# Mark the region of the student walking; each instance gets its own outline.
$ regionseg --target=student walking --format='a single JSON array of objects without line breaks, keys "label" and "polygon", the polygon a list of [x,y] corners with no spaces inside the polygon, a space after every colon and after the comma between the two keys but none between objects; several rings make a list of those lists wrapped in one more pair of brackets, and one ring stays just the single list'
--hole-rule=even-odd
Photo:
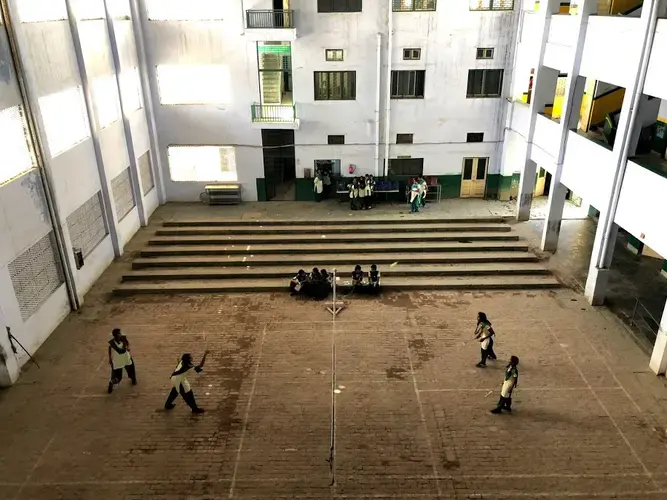
[{"label": "student walking", "polygon": [[166,402],[164,406],[166,410],[172,410],[175,406],[174,402],[178,396],[180,394],[191,409],[193,414],[200,414],[206,411],[198,407],[195,399],[194,394],[186,377],[188,371],[192,369],[199,374],[203,369],[206,358],[209,351],[206,350],[199,365],[195,366],[192,361],[192,356],[188,353],[182,355],[181,359],[177,365],[170,378],[171,382],[173,386],[169,394]]},{"label": "student walking", "polygon": [[415,213],[419,212],[420,202],[420,194],[419,185],[416,180],[412,184],[410,188],[410,194],[409,192],[411,208],[411,213]]},{"label": "student walking", "polygon": [[130,345],[129,341],[119,328],[112,329],[112,339],[109,340],[108,354],[111,371],[111,377],[108,386],[108,393],[112,393],[114,385],[119,384],[122,379],[124,368],[133,385],[137,384],[135,367],[133,359],[130,352]]},{"label": "student walking", "polygon": [[491,323],[484,312],[478,312],[477,323],[475,334],[475,339],[479,340],[481,349],[481,361],[475,366],[480,367],[486,367],[486,362],[487,358],[496,361],[497,357],[493,349],[495,332],[491,326]]},{"label": "student walking", "polygon": [[505,369],[505,376],[501,391],[500,398],[498,402],[497,407],[491,410],[491,413],[498,414],[505,410],[511,413],[512,395],[513,389],[518,386],[518,369],[519,359],[515,356],[511,356],[510,362]]},{"label": "student walking", "polygon": [[315,201],[319,203],[322,199],[323,195],[323,185],[322,174],[318,172],[315,177],[314,180],[314,188],[313,188],[315,195]]}]

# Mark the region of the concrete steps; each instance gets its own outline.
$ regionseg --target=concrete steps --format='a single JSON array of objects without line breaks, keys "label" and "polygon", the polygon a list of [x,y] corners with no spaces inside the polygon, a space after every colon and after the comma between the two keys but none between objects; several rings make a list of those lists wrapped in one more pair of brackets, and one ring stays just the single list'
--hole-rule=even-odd
[{"label": "concrete steps", "polygon": [[367,271],[371,264],[377,264],[382,274],[382,288],[389,290],[467,290],[530,289],[559,287],[559,283],[540,262],[538,258],[502,218],[462,219],[424,219],[408,216],[404,218],[382,219],[278,220],[250,221],[217,219],[166,221],[132,263],[132,270],[126,273],[114,292],[119,295],[169,293],[286,292],[289,279],[301,268],[308,270],[314,267],[338,270],[341,286],[347,283],[354,265],[359,264]]},{"label": "concrete steps", "polygon": [[[193,245],[234,244],[291,243],[295,244],[308,243],[350,243],[350,234],[336,233],[324,234],[292,234],[288,236],[282,234],[242,235],[226,235],[192,234],[165,236],[157,236],[149,240],[149,245]],[[434,232],[430,231],[425,233],[377,233],[365,234],[364,242],[421,242],[436,241],[440,242],[451,241],[519,241],[519,236],[506,232]]]},{"label": "concrete steps", "polygon": [[[180,268],[156,268],[131,271],[123,276],[123,282],[136,281],[188,280],[204,280],[258,278],[282,278],[288,280],[294,276],[295,272],[294,266],[279,266],[251,267],[240,267],[198,268],[194,267]],[[479,276],[490,275],[494,276],[519,275],[548,275],[549,271],[538,263],[480,263],[478,264],[446,265],[426,265],[402,264],[382,271],[382,279],[391,277],[450,276]],[[363,266],[368,270],[369,264]]]},{"label": "concrete steps", "polygon": [[406,233],[439,231],[444,232],[511,232],[511,226],[500,223],[484,223],[480,224],[440,222],[424,223],[408,223],[362,224],[355,220],[347,224],[328,224],[268,225],[233,225],[223,226],[207,225],[171,226],[155,231],[158,236],[214,235],[238,235],[291,234],[313,234],[317,235],[338,233],[349,234],[390,233],[395,232]]},{"label": "concrete steps", "polygon": [[527,252],[528,248],[527,244],[516,242],[432,242],[410,243],[397,242],[381,243],[367,243],[360,241],[356,243],[285,244],[254,245],[189,245],[167,246],[151,246],[141,251],[140,256],[145,257],[204,255],[248,255],[278,254],[282,255],[291,254],[347,253],[376,252],[455,252],[514,251]]},{"label": "concrete steps", "polygon": [[[477,289],[488,290],[533,289],[544,289],[560,287],[560,283],[553,276],[513,276],[507,277],[471,276],[469,277],[427,277],[383,278],[382,285],[383,290],[466,290]],[[253,292],[287,292],[288,283],[282,278],[271,278],[259,280],[238,279],[218,280],[205,280],[133,283],[124,283],[117,286],[113,292],[117,295],[125,295],[167,293],[230,293]]]},{"label": "concrete steps", "polygon": [[155,267],[177,267],[264,266],[285,265],[286,261],[294,266],[296,271],[300,268],[346,266],[379,264],[388,265],[394,262],[414,264],[439,264],[521,262],[538,262],[538,257],[528,252],[490,252],[442,253],[435,252],[420,254],[407,253],[343,254],[336,253],[322,254],[311,254],[291,255],[287,258],[281,254],[244,256],[239,255],[217,256],[174,256],[134,259],[132,267],[136,269]]}]

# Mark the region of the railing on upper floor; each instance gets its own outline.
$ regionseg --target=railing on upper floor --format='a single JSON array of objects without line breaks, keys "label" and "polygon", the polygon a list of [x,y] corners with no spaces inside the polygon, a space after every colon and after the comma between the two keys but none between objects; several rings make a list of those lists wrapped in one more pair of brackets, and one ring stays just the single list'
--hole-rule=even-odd
[{"label": "railing on upper floor", "polygon": [[252,104],[252,123],[294,123],[296,119],[296,109],[294,105],[279,105],[257,104]]},{"label": "railing on upper floor", "polygon": [[653,341],[657,336],[660,326],[660,322],[653,317],[646,307],[642,304],[640,300],[636,299],[632,316],[630,322],[631,326],[635,326],[645,332],[650,332]]},{"label": "railing on upper floor", "polygon": [[294,28],[294,16],[292,10],[247,10],[246,13],[247,23],[247,27],[253,29],[273,29]]}]

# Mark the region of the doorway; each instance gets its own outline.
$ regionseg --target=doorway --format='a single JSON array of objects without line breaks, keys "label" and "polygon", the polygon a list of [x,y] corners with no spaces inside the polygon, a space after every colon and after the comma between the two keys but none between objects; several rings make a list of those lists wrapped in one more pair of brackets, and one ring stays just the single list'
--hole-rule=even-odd
[{"label": "doorway", "polygon": [[295,163],[294,130],[278,130],[262,129],[262,137],[264,172],[267,195],[267,200],[278,201],[295,201]]},{"label": "doorway", "polygon": [[463,198],[483,198],[485,194],[487,171],[488,170],[489,158],[464,158],[460,196]]},{"label": "doorway", "polygon": [[536,177],[536,182],[534,192],[534,197],[540,197],[545,195],[546,174],[546,170],[540,167]]}]

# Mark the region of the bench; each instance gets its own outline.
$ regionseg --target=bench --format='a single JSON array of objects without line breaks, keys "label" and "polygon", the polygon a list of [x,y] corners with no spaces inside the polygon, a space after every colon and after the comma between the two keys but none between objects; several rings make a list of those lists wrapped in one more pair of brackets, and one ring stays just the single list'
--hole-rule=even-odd
[{"label": "bench", "polygon": [[208,202],[209,205],[229,205],[240,204],[242,200],[241,195],[241,189],[242,187],[240,183],[224,183],[226,184],[207,185],[204,187],[205,191],[202,195],[202,201]]}]

